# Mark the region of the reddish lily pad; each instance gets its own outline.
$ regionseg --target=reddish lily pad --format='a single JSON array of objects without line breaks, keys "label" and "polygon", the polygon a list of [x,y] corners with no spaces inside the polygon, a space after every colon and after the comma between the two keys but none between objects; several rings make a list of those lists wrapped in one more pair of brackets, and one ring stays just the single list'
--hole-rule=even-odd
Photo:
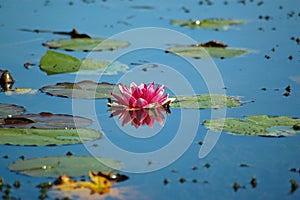
[{"label": "reddish lily pad", "polygon": [[23,106],[19,106],[14,104],[6,104],[0,103],[0,118],[2,118],[6,117],[10,115],[16,115],[21,114],[25,112],[25,108]]},{"label": "reddish lily pad", "polygon": [[15,162],[9,165],[9,169],[16,172],[27,175],[31,176],[46,177],[58,177],[64,173],[69,175],[73,177],[84,176],[88,175],[89,171],[112,171],[114,170],[106,166],[111,166],[115,169],[121,169],[121,165],[119,161],[113,160],[108,158],[104,158],[88,156],[57,156],[55,157],[43,157],[25,160]]},{"label": "reddish lily pad", "polygon": [[100,83],[96,83],[92,81],[80,81],[82,82],[74,83],[66,82],[58,83],[55,85],[45,86],[40,89],[43,92],[49,95],[68,98],[82,98],[86,99],[109,98],[111,97],[110,93],[114,90],[115,85],[114,84],[106,83],[107,82]]},{"label": "reddish lily pad", "polygon": [[63,114],[54,114],[46,112],[41,112],[43,113],[36,114],[32,114],[18,115],[10,116],[6,118],[0,119],[0,128],[23,128],[50,129],[70,129],[82,127],[86,127],[92,123],[92,120],[85,118],[82,117]]}]

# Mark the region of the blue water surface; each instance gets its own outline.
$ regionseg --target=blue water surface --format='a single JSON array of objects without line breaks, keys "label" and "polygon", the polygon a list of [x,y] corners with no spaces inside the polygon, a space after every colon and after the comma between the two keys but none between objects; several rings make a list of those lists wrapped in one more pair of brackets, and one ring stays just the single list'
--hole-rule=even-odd
[{"label": "blue water surface", "polygon": [[[49,76],[38,68],[40,59],[48,49],[41,44],[54,38],[67,37],[48,33],[36,33],[20,31],[21,28],[61,31],[69,31],[75,28],[94,37],[108,38],[120,33],[137,28],[150,27],[167,28],[181,33],[199,42],[214,40],[222,41],[232,47],[249,49],[249,54],[230,59],[214,59],[210,60],[218,70],[222,78],[225,88],[218,88],[230,96],[240,96],[245,105],[225,110],[227,117],[242,118],[247,115],[263,114],[275,116],[285,115],[300,118],[300,83],[291,77],[300,77],[300,46],[292,37],[299,39],[300,1],[288,0],[258,0],[242,1],[238,0],[216,1],[160,1],[156,0],[146,1],[125,0],[111,1],[85,1],[57,0],[35,1],[0,1],[0,44],[1,58],[0,69],[7,69],[15,79],[14,87],[38,89],[46,85],[52,85],[58,82],[75,82],[77,74],[63,74]],[[36,185],[42,182],[55,180],[50,178],[29,177],[9,170],[7,166],[24,156],[26,159],[46,156],[64,156],[69,150],[75,155],[94,155],[118,159],[124,164],[124,173],[130,177],[128,181],[120,183],[119,187],[130,187],[123,199],[300,199],[299,189],[290,195],[290,180],[294,179],[300,184],[300,173],[290,172],[291,168],[300,168],[299,152],[300,148],[300,137],[299,133],[292,137],[272,138],[231,135],[223,132],[211,152],[203,158],[199,158],[198,154],[201,147],[198,143],[205,140],[207,129],[202,125],[203,121],[211,118],[212,110],[188,110],[171,108],[171,114],[166,115],[165,127],[161,127],[156,123],[154,129],[129,127],[123,128],[117,118],[110,118],[105,100],[77,100],[82,103],[92,104],[94,110],[84,109],[80,115],[94,119],[95,123],[90,127],[101,130],[105,136],[99,140],[86,144],[46,147],[31,147],[0,145],[0,175],[8,184],[18,180],[22,183],[19,189],[11,188],[11,195],[21,199],[37,199],[40,194]],[[170,76],[162,67],[167,66],[179,73],[188,81],[197,94],[209,93],[209,86],[188,61],[158,49],[142,49],[122,56],[117,60],[128,65],[131,71],[138,70],[138,76],[131,81],[146,79],[159,82],[160,78],[176,82],[177,78]],[[0,102],[26,106],[26,113],[47,112],[73,114],[73,99],[55,97],[39,92],[35,95],[17,95],[7,96],[3,93],[0,94]],[[163,160],[156,160],[145,156],[143,163],[127,162],[127,157],[122,158],[105,148],[110,141],[125,150],[137,153],[145,153],[161,149],[172,141],[179,134],[186,134],[186,138],[192,138],[180,157],[165,167]],[[203,19],[207,18],[228,18],[246,20],[246,24],[232,27],[225,31],[194,29],[171,24],[170,20]],[[199,126],[193,137],[193,130],[185,129],[185,133],[177,133],[184,113],[186,122],[191,127],[195,124]],[[99,80],[117,84],[127,74],[121,73],[112,76],[104,75]],[[133,166],[142,166],[148,173],[132,173],[127,171]],[[81,58],[87,57],[89,52],[60,52]],[[37,65],[26,70],[22,65],[28,61]],[[234,181],[245,187],[235,192],[233,188]],[[256,188],[252,188],[250,182],[252,177],[256,177],[258,183]],[[290,97],[283,96],[285,89],[289,84],[291,88]],[[173,148],[167,156],[172,157],[181,148]],[[164,48],[178,44],[168,44],[157,37]],[[154,136],[146,138],[138,138],[126,133],[126,131],[135,135]],[[201,112],[199,121],[194,117],[196,112]],[[174,91],[166,85],[168,91],[171,95],[175,95]],[[162,65],[151,69],[152,64]],[[148,71],[143,71],[143,67],[148,67]],[[239,167],[246,163],[249,167]],[[209,79],[214,81],[214,75]],[[184,94],[184,88],[179,94]],[[154,170],[158,165],[160,170]],[[169,183],[164,184],[165,178]],[[93,149],[95,143],[99,145]],[[186,181],[181,184],[180,179]]]}]

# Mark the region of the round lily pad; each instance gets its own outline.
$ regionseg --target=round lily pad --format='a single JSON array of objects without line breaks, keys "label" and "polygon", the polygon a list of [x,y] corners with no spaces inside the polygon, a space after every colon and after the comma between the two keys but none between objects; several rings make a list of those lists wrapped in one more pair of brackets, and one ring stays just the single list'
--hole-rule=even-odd
[{"label": "round lily pad", "polygon": [[73,51],[98,51],[113,50],[126,47],[130,45],[130,43],[125,41],[112,40],[108,40],[99,38],[78,38],[74,39],[68,38],[64,38],[62,39],[54,39],[43,44],[43,45],[51,48],[64,50]]},{"label": "round lily pad", "polygon": [[0,103],[0,118],[4,118],[8,116],[9,115],[16,115],[21,114],[25,112],[25,108],[22,106],[20,106],[12,104],[6,104]]},{"label": "round lily pad", "polygon": [[46,177],[58,177],[64,173],[72,177],[84,176],[88,176],[89,171],[114,171],[106,165],[112,166],[116,169],[121,169],[121,165],[119,161],[113,160],[108,158],[104,158],[88,156],[57,156],[55,157],[43,157],[25,160],[18,161],[13,163],[8,166],[10,170],[15,171],[19,173],[31,176]]},{"label": "round lily pad", "polygon": [[18,145],[31,146],[49,146],[58,145],[75,144],[93,140],[98,139],[102,136],[101,132],[91,129],[86,128],[72,129],[41,129],[29,128],[25,129],[15,128],[0,128],[0,144]]},{"label": "round lily pad", "polygon": [[188,96],[177,96],[174,101],[170,103],[170,106],[176,108],[183,108],[202,109],[215,109],[227,107],[230,108],[235,107],[243,105],[242,104],[239,99],[219,94],[200,94],[202,95]]},{"label": "round lily pad", "polygon": [[256,115],[251,116],[246,116],[245,120],[234,118],[223,118],[205,121],[204,124],[207,127],[212,130],[224,131],[229,133],[242,135],[261,136],[277,137],[284,136],[291,136],[295,135],[298,130],[295,130],[293,127],[300,125],[300,119],[287,116],[278,116]]},{"label": "round lily pad", "polygon": [[114,84],[106,83],[96,83],[92,81],[83,81],[76,83],[72,83],[68,82],[58,83],[56,85],[44,86],[39,90],[49,95],[62,97],[69,98],[82,98],[86,99],[109,98],[111,97],[110,92],[112,92],[115,86]]}]

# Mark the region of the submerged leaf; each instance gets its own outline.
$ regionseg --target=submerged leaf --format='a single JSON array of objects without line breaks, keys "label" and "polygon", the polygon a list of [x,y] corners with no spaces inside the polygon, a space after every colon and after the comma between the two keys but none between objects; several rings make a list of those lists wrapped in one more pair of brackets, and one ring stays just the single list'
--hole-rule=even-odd
[{"label": "submerged leaf", "polygon": [[43,44],[45,46],[49,46],[47,47],[58,49],[72,51],[96,51],[113,50],[126,47],[130,45],[130,43],[129,42],[113,40],[109,40],[98,38],[79,38],[73,39],[65,38],[63,39],[54,39]]},{"label": "submerged leaf", "polygon": [[17,115],[8,117],[0,120],[0,128],[26,128],[47,129],[70,129],[74,128],[85,127],[91,124],[92,120],[85,118],[82,117],[63,114],[54,114],[46,112],[41,112],[43,113],[35,114]]},{"label": "submerged leaf", "polygon": [[20,106],[12,104],[6,104],[0,103],[0,118],[3,118],[8,116],[9,115],[16,115],[21,114],[25,112],[25,108],[22,106]]},{"label": "submerged leaf", "polygon": [[237,98],[226,96],[219,94],[200,94],[202,95],[188,96],[177,96],[174,101],[170,103],[170,106],[176,108],[183,108],[202,109],[215,109],[227,107],[230,108],[240,106],[243,104]]},{"label": "submerged leaf", "polygon": [[236,25],[240,25],[245,23],[244,21],[240,20],[227,19],[219,18],[212,18],[214,19],[195,20],[184,20],[186,21],[178,20],[172,20],[171,23],[174,24],[179,25],[183,27],[198,28],[208,29],[221,30],[226,30],[231,26]]},{"label": "submerged leaf", "polygon": [[188,46],[179,46],[168,48],[167,51],[179,56],[186,57],[190,57],[198,59],[207,58],[231,58],[239,56],[247,53],[248,51],[244,49],[227,48],[221,47],[214,47],[210,46],[206,47],[201,45],[192,45]]},{"label": "submerged leaf", "polygon": [[[40,66],[41,70],[46,72],[49,75],[65,73],[81,71],[82,70],[98,70],[96,73],[102,73],[107,75],[116,74],[119,72],[125,72],[128,68],[128,66],[119,62],[115,62],[111,63],[107,61],[100,61],[92,59],[85,59],[81,60],[71,56],[57,52],[49,50],[48,50],[46,54],[41,58],[40,62]],[[91,73],[95,73],[96,72],[94,71],[89,72]]]},{"label": "submerged leaf", "polygon": [[114,169],[121,169],[120,162],[107,158],[103,158],[88,156],[59,156],[55,157],[43,157],[25,160],[18,161],[13,163],[9,165],[9,169],[17,172],[31,176],[48,177],[57,177],[64,173],[68,174],[68,175],[73,177],[84,176],[88,175],[88,171],[111,171],[114,170],[106,166],[113,166]]},{"label": "submerged leaf", "polygon": [[292,129],[296,125],[300,125],[300,119],[293,118],[286,116],[278,116],[256,115],[251,116],[246,116],[246,120],[243,120],[235,118],[223,118],[204,121],[204,125],[210,129],[213,130],[225,131],[229,133],[244,135],[259,136],[268,136],[272,137],[287,136],[291,136],[295,135],[298,130]]},{"label": "submerged leaf", "polygon": [[76,83],[72,83],[68,82],[58,83],[55,85],[45,86],[40,89],[43,92],[49,95],[62,97],[69,98],[84,98],[86,99],[109,98],[111,97],[110,93],[114,90],[115,85],[108,83],[97,83],[90,81],[83,81]]},{"label": "submerged leaf", "polygon": [[18,145],[33,146],[60,145],[71,144],[75,144],[94,140],[99,138],[102,136],[101,132],[91,129],[84,128],[72,129],[44,129],[26,128],[28,129],[22,128],[0,128],[0,144]]}]

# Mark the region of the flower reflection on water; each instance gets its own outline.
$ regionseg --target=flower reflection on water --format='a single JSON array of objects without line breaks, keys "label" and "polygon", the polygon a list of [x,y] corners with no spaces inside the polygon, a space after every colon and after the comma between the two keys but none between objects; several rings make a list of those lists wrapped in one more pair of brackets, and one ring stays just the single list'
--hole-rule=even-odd
[{"label": "flower reflection on water", "polygon": [[166,114],[170,113],[169,109],[165,107],[161,106],[156,108],[146,109],[130,110],[112,107],[111,109],[112,113],[110,116],[111,117],[119,116],[119,120],[122,120],[122,126],[124,126],[128,124],[129,123],[136,128],[138,128],[142,126],[146,125],[153,129],[155,121],[162,126],[164,126],[165,117],[163,113],[165,112]]}]

